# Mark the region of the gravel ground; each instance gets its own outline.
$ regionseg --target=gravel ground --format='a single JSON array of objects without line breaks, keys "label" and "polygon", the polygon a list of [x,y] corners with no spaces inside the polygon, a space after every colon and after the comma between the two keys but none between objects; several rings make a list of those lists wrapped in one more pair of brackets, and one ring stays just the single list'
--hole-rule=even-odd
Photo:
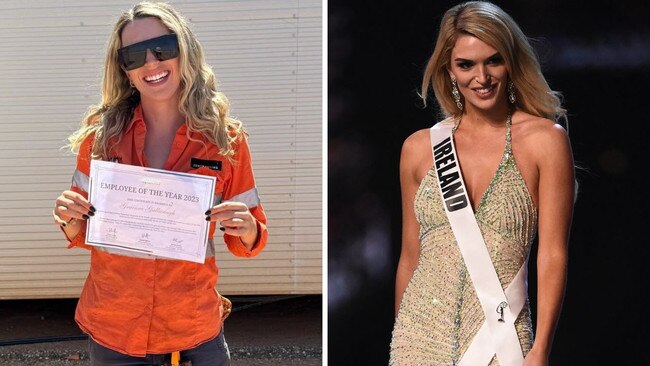
[{"label": "gravel ground", "polygon": [[[0,359],[2,366],[90,366],[88,354],[84,348],[86,344],[85,340],[72,342],[60,342],[52,343],[45,347],[38,347],[21,345],[17,346],[7,346],[0,348]],[[321,348],[311,347],[275,346],[271,347],[256,347],[231,349],[232,366],[259,366],[282,365],[292,366],[296,365],[311,366],[322,365]]]},{"label": "gravel ground", "polygon": [[[286,298],[260,297],[233,297],[234,311],[225,323],[225,335],[231,352],[232,366],[322,366],[322,301],[320,296],[299,296]],[[73,319],[76,300],[63,300],[4,302],[0,301],[0,366],[89,366],[87,347],[87,340],[78,340],[81,334]],[[1,345],[17,339],[31,339],[35,343],[10,345]],[[59,337],[69,336],[71,340],[57,342],[45,341],[49,337]]]}]

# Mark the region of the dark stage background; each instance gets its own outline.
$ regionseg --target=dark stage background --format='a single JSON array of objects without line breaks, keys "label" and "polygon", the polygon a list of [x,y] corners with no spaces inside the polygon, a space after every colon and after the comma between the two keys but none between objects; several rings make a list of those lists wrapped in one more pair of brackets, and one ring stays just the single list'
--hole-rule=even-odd
[{"label": "dark stage background", "polygon": [[[511,14],[534,43],[552,89],[562,92],[569,115],[570,136],[577,164],[584,168],[578,171],[580,189],[571,233],[568,289],[552,353],[552,365],[650,365],[647,305],[649,224],[647,188],[650,88],[650,22],[647,16],[650,7],[641,1],[576,1],[540,0],[536,1],[494,1]],[[417,93],[425,63],[432,52],[440,17],[456,1],[328,1],[328,160],[328,353],[329,365],[387,365],[393,318],[394,276],[400,250],[401,216],[398,168],[401,143],[414,131],[431,126],[438,118],[434,103],[423,109]],[[535,304],[535,250],[531,255],[530,299]]]}]

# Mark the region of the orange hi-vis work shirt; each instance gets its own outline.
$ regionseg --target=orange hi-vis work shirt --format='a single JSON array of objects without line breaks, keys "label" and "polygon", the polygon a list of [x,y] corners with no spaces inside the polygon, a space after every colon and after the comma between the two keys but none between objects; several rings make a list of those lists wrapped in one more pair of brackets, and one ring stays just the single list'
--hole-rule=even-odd
[{"label": "orange hi-vis work shirt", "polygon": [[[85,243],[85,221],[81,232],[71,240],[69,247],[83,247],[91,250],[90,270],[78,302],[75,319],[81,329],[101,345],[122,353],[134,356],[143,356],[147,354],[162,354],[189,349],[214,338],[222,329],[221,299],[215,291],[218,275],[212,240],[216,224],[211,222],[206,260],[203,264],[179,260],[172,260],[134,252],[90,246]],[[215,205],[225,200],[245,203],[257,221],[258,240],[249,251],[238,238],[224,233],[224,240],[231,254],[242,257],[254,257],[265,247],[267,239],[266,218],[258,196],[253,173],[249,148],[244,136],[234,146],[236,152],[233,163],[219,153],[219,149],[199,133],[190,133],[191,139],[187,137],[187,127],[184,123],[178,130],[163,169],[174,171],[214,176],[217,180],[214,196]],[[109,151],[109,160],[124,164],[148,166],[144,151],[146,130],[141,105],[134,109],[133,119],[117,145]],[[87,197],[90,171],[90,155],[93,135],[81,144],[71,189]]]}]

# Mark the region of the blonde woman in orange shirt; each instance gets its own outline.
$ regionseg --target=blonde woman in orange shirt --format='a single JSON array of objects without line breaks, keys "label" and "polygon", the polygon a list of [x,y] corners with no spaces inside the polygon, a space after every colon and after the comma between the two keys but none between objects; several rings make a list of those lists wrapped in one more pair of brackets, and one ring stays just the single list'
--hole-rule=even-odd
[{"label": "blonde woman in orange shirt", "polygon": [[77,306],[75,318],[81,329],[89,335],[91,365],[157,365],[170,360],[171,353],[180,352],[181,361],[190,361],[193,366],[230,365],[230,359],[223,332],[224,305],[215,289],[218,273],[213,247],[209,244],[204,263],[168,259],[116,249],[90,246],[84,242],[86,223],[102,207],[95,207],[87,199],[90,160],[96,159],[181,172],[210,175],[216,178],[215,205],[205,213],[206,220],[211,222],[209,234],[211,241],[218,223],[228,249],[236,256],[253,257],[265,247],[267,239],[266,217],[257,193],[246,134],[241,123],[228,115],[228,101],[216,88],[215,75],[205,61],[202,47],[183,16],[166,3],[142,2],[120,16],[109,39],[103,78],[101,104],[90,107],[79,130],[69,137],[70,149],[79,155],[71,189],[63,192],[56,200],[53,216],[72,246],[91,249],[91,267]]}]

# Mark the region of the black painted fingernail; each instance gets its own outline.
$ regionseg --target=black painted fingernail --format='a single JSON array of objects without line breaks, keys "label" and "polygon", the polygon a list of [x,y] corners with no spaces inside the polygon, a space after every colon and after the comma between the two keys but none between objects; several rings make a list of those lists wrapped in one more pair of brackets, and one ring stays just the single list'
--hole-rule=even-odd
[{"label": "black painted fingernail", "polygon": [[211,213],[211,209],[208,209],[205,213],[205,215],[209,215]]},{"label": "black painted fingernail", "polygon": [[93,213],[97,210],[93,207],[95,206],[90,206],[90,211],[92,211]]},{"label": "black painted fingernail", "polygon": [[210,216],[206,216],[205,220],[207,221],[211,221],[211,217]]},{"label": "black painted fingernail", "polygon": [[89,218],[89,216],[85,214],[81,217],[85,220],[88,220]]},{"label": "black painted fingernail", "polygon": [[223,227],[219,227],[219,230],[223,231],[227,230]]},{"label": "black painted fingernail", "polygon": [[93,211],[89,211],[87,215],[92,216],[96,215],[95,214]]},{"label": "black painted fingernail", "polygon": [[63,227],[66,227],[66,223],[63,223],[59,226]]}]

